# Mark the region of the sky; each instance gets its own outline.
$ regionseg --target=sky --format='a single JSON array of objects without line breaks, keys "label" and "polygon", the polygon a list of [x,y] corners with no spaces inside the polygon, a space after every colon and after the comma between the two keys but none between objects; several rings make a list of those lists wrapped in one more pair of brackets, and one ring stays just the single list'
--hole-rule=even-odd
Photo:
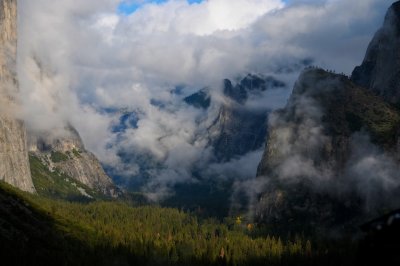
[{"label": "sky", "polygon": [[[114,169],[127,178],[135,176],[140,165],[123,163],[119,155],[121,148],[135,154],[148,154],[163,166],[163,171],[156,173],[155,185],[148,189],[164,189],[172,184],[191,180],[190,169],[194,162],[208,158],[210,151],[205,140],[200,137],[215,118],[224,99],[221,95],[221,81],[225,78],[235,79],[248,73],[272,75],[286,82],[287,88],[273,95],[262,95],[257,104],[273,110],[284,106],[300,70],[295,67],[302,60],[310,58],[315,65],[347,74],[362,61],[366,49],[374,33],[382,24],[385,12],[393,1],[387,0],[368,0],[358,1],[336,0],[303,1],[259,0],[225,0],[191,1],[179,0],[149,1],[85,0],[78,3],[73,0],[19,0],[19,24],[18,71],[20,86],[21,117],[32,134],[40,135],[44,132],[60,132],[67,122],[77,128],[87,148],[96,154],[103,164]],[[182,98],[204,87],[212,88],[213,101],[210,109],[207,113],[183,104]],[[124,111],[134,111],[139,119],[137,124],[118,134],[112,130]],[[235,161],[249,164],[250,159],[255,170],[258,163],[256,157],[262,155],[260,150],[257,156],[253,154]],[[180,95],[170,93],[177,85],[184,88]],[[282,74],[282,69],[297,69],[288,74]],[[154,102],[162,103],[163,108],[155,106]]]},{"label": "sky", "polygon": [[[133,13],[138,9],[149,3],[160,4],[167,2],[167,0],[152,0],[148,1],[145,0],[141,1],[124,1],[120,3],[119,4],[117,10],[118,13],[126,15],[129,15]],[[203,2],[203,0],[188,0],[187,2],[190,4],[194,4]]]}]

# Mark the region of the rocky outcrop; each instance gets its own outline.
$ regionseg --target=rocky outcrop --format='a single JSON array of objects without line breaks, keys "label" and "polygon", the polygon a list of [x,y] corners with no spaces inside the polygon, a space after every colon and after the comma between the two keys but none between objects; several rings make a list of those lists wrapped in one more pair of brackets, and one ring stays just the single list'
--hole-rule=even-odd
[{"label": "rocky outcrop", "polygon": [[0,2],[0,179],[22,190],[31,192],[35,191],[32,181],[29,165],[27,145],[26,131],[23,123],[14,118],[15,111],[18,107],[15,101],[15,96],[18,91],[18,86],[16,76],[16,59],[17,37],[17,4],[16,0],[4,0]]},{"label": "rocky outcrop", "polygon": [[387,101],[398,106],[400,103],[400,2],[398,1],[391,6],[385,18],[383,26],[375,35],[367,50],[365,58],[362,64],[354,69],[352,76],[352,80],[356,83],[370,89],[376,94],[381,96]]},{"label": "rocky outcrop", "polygon": [[42,161],[42,163],[48,167],[50,171],[57,170],[76,180],[94,190],[109,196],[112,197],[117,197],[122,193],[113,183],[110,177],[105,172],[97,158],[93,154],[86,150],[77,131],[71,127],[67,127],[65,130],[64,137],[53,138],[50,136],[41,135],[41,137],[31,137],[29,141],[29,148],[31,153]]}]

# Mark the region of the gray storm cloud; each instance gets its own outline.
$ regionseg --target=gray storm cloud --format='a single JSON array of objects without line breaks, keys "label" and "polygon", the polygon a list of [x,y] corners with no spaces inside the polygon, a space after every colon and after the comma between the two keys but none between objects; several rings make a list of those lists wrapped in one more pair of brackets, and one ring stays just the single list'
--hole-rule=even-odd
[{"label": "gray storm cloud", "polygon": [[[162,165],[147,186],[150,192],[167,191],[166,187],[191,180],[190,171],[194,163],[208,160],[212,155],[203,137],[207,128],[217,115],[221,102],[221,81],[225,78],[232,78],[249,73],[259,73],[277,76],[288,84],[287,89],[268,93],[259,98],[250,99],[248,105],[252,108],[276,109],[284,106],[300,69],[291,67],[301,60],[311,57],[317,65],[347,73],[359,62],[371,37],[382,21],[383,15],[391,1],[372,0],[360,1],[318,1],[298,2],[288,5],[278,0],[216,0],[190,5],[185,1],[168,1],[161,5],[147,4],[130,15],[121,14],[116,11],[120,1],[112,0],[63,1],[40,0],[19,0],[19,42],[18,69],[21,89],[20,100],[23,104],[22,115],[30,131],[39,134],[47,131],[56,132],[68,122],[78,129],[87,148],[95,153],[105,165],[113,168],[119,175],[128,177],[137,172],[140,166],[132,162],[125,164],[118,155],[121,150],[148,154]],[[197,110],[184,104],[182,98],[204,87],[210,87],[214,96],[210,111]],[[110,128],[119,121],[120,113],[106,110],[123,110],[136,111],[139,117],[138,125],[117,134]],[[234,160],[245,163],[256,158],[255,153]],[[185,85],[180,96],[171,92],[177,85]],[[231,172],[229,163],[220,168]]]}]

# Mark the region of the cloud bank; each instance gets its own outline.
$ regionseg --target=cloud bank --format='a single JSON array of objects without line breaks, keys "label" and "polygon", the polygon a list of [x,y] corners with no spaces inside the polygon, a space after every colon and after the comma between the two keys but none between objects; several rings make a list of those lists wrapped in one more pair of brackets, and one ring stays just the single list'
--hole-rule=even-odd
[{"label": "cloud bank", "polygon": [[[381,24],[385,12],[391,1],[374,0],[356,1],[335,0],[319,1],[293,1],[289,4],[279,0],[211,0],[191,5],[187,1],[171,0],[160,4],[148,3],[129,15],[118,12],[119,0],[87,0],[79,3],[71,0],[54,1],[46,0],[19,0],[19,46],[18,63],[21,93],[20,97],[23,107],[22,115],[30,131],[39,134],[46,131],[54,132],[68,122],[78,129],[87,148],[95,153],[103,163],[120,176],[131,179],[140,168],[139,160],[124,161],[120,155],[125,152],[143,159],[143,154],[155,160],[157,165],[145,187],[152,192],[163,191],[167,187],[179,182],[187,182],[192,179],[190,169],[194,163],[207,160],[213,156],[204,138],[207,128],[216,116],[222,102],[221,95],[222,79],[242,76],[250,72],[276,76],[288,84],[288,88],[269,97],[265,96],[265,108],[275,109],[284,106],[294,82],[301,68],[297,66],[301,60],[313,60],[314,64],[348,74],[361,60],[372,35]],[[182,98],[204,87],[212,88],[213,100],[209,111],[198,110],[183,103]],[[137,123],[117,133],[113,130],[124,112],[133,112],[138,118]],[[235,159],[243,163],[257,159],[254,152],[247,157]],[[225,164],[222,169],[230,169],[229,164]],[[257,107],[263,104],[258,98]],[[175,93],[177,86],[183,89]]]}]

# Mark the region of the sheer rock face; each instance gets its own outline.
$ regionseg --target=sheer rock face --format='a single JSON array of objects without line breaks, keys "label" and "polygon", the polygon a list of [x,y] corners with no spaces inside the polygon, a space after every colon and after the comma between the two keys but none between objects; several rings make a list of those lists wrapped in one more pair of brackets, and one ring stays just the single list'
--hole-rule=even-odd
[{"label": "sheer rock face", "polygon": [[35,189],[31,177],[29,165],[27,143],[26,131],[23,123],[14,118],[14,114],[16,106],[15,95],[18,91],[18,86],[16,76],[16,58],[17,36],[17,4],[16,0],[2,0],[0,3],[0,179],[24,191],[35,192]]},{"label": "sheer rock face", "polygon": [[264,145],[267,132],[267,123],[269,110],[255,110],[246,106],[248,99],[257,95],[267,90],[280,89],[287,85],[281,81],[277,80],[272,77],[265,77],[249,74],[234,86],[229,79],[224,79],[224,89],[223,91],[226,101],[221,107],[219,111],[218,116],[214,122],[209,128],[210,140],[211,144],[214,148],[216,158],[220,161],[228,161],[233,158],[245,155],[246,153],[260,149]]},{"label": "sheer rock face", "polygon": [[398,1],[391,6],[385,18],[383,26],[375,35],[368,48],[366,55],[362,64],[354,69],[352,76],[352,80],[356,83],[371,90],[378,95],[382,96],[385,100],[393,104],[398,105],[400,104],[400,2]]},{"label": "sheer rock face", "polygon": [[64,137],[53,138],[49,136],[46,137],[43,133],[40,138],[29,138],[29,146],[30,152],[40,159],[51,170],[58,169],[66,174],[93,189],[111,197],[118,197],[121,193],[119,189],[114,185],[110,177],[105,172],[97,158],[93,154],[86,150],[77,131],[70,127],[68,127]]},{"label": "sheer rock face", "polygon": [[0,179],[22,190],[30,192],[35,192],[30,172],[26,139],[26,131],[23,123],[14,119],[3,116],[0,116]]},{"label": "sheer rock face", "polygon": [[246,109],[241,106],[235,105],[225,105],[221,107],[218,116],[213,125],[209,128],[211,143],[214,148],[215,155],[219,161],[228,161],[233,158],[244,155],[249,152],[254,151],[262,147],[265,140],[268,112],[253,112]]},{"label": "sheer rock face", "polygon": [[[1,46],[0,61],[1,59],[0,76],[2,81],[4,80],[9,82],[15,80],[16,65],[17,33],[17,5],[16,0],[2,0],[0,3],[0,42]],[[2,94],[6,91],[2,90]]]}]

